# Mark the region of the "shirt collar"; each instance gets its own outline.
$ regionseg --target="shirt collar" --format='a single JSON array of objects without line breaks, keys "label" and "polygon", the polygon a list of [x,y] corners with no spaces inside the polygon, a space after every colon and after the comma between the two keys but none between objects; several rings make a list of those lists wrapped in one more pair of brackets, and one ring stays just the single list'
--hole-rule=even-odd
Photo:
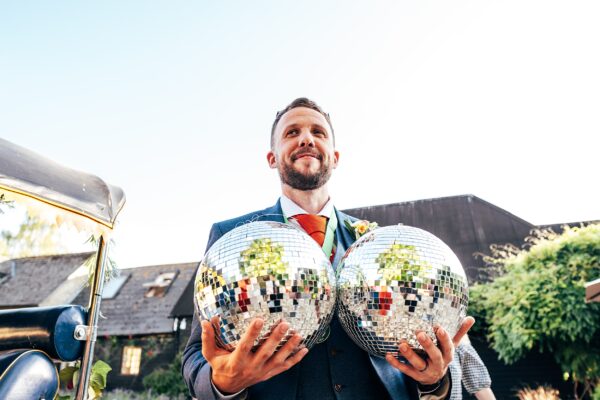
[{"label": "shirt collar", "polygon": [[[282,194],[280,198],[280,203],[282,210],[283,214],[288,218],[295,215],[302,214],[310,214],[286,196]],[[325,205],[317,214],[329,218],[333,212],[334,208],[331,197]]]}]

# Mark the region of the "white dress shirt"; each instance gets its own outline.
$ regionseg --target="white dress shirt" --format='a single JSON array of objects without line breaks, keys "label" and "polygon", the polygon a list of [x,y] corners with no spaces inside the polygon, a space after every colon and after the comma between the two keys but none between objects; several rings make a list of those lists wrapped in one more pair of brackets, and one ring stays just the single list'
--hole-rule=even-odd
[{"label": "white dress shirt", "polygon": [[[288,219],[295,215],[302,214],[310,214],[299,206],[286,196],[282,194],[280,198],[280,204],[284,215],[290,222],[297,226],[301,227],[299,223],[295,219]],[[325,205],[317,214],[325,217],[330,218],[334,210],[333,202],[330,198]]]}]

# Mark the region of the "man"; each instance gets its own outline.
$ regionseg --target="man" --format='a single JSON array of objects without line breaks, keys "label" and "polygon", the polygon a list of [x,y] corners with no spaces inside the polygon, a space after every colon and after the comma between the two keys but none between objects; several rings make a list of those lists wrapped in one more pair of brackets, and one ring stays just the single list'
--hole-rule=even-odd
[{"label": "man", "polygon": [[[410,362],[405,365],[390,355],[385,360],[370,356],[353,343],[343,330],[336,314],[330,325],[330,336],[309,351],[305,348],[295,352],[302,339],[297,333],[275,353],[276,348],[289,326],[285,321],[281,322],[266,341],[253,353],[251,348],[263,325],[260,319],[254,321],[233,352],[224,351],[215,344],[215,334],[208,321],[203,321],[201,327],[195,317],[191,335],[183,355],[183,374],[192,395],[200,399],[227,399],[231,398],[272,399],[358,399],[373,398],[382,399],[445,398],[450,392],[450,380],[446,371],[453,357],[454,347],[474,322],[469,316],[453,340],[442,328],[437,329],[438,349],[424,332],[418,333],[417,338],[427,353],[427,359],[423,359],[404,343],[399,344],[400,353]],[[356,220],[334,209],[326,184],[339,161],[339,152],[335,150],[334,134],[329,116],[314,102],[305,98],[298,98],[277,114],[271,133],[271,148],[266,157],[270,168],[278,170],[281,182],[282,195],[275,206],[230,220],[214,224],[211,230],[207,249],[224,234],[244,222],[257,219],[296,223],[308,231],[302,221],[307,214],[320,217],[307,217],[324,220],[337,220],[333,251],[335,269],[344,251],[354,242],[354,235],[345,228],[344,220]],[[218,317],[210,322],[218,325]]]}]

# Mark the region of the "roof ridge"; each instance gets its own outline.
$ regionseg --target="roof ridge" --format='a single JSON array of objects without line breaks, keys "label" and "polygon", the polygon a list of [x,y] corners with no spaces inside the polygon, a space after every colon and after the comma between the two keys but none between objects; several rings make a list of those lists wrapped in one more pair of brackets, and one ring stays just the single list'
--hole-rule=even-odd
[{"label": "roof ridge", "polygon": [[367,208],[378,207],[398,205],[412,203],[417,203],[432,202],[438,200],[446,200],[458,198],[467,198],[472,197],[480,199],[480,198],[472,194],[463,194],[459,195],[455,195],[438,197],[424,199],[410,200],[399,202],[380,204],[367,206],[359,207],[346,208],[346,210],[350,210]]},{"label": "roof ridge", "polygon": [[55,254],[51,254],[34,256],[20,257],[9,259],[2,261],[3,264],[3,262],[12,261],[22,261],[40,259],[44,258],[57,257],[73,257],[87,255],[89,256],[97,252],[93,251],[86,251],[88,252],[69,253]]},{"label": "roof ridge", "polygon": [[194,262],[176,263],[171,263],[163,264],[151,265],[141,266],[125,267],[119,268],[120,271],[137,270],[150,268],[173,267],[186,267],[188,266],[193,267],[191,266],[195,267],[201,262],[199,261],[192,261]]},{"label": "roof ridge", "polygon": [[497,210],[530,226],[534,227],[537,226],[531,223],[532,222],[527,221],[520,217],[510,212],[505,209],[494,204],[474,195],[470,195],[470,197],[475,199],[480,202]]}]

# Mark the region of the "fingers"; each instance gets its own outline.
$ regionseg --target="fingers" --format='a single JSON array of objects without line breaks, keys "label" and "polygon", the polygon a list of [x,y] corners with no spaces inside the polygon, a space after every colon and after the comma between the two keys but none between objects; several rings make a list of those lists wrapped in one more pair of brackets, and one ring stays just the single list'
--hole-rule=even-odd
[{"label": "fingers", "polygon": [[250,324],[247,330],[242,337],[238,343],[237,348],[233,351],[241,355],[249,356],[256,340],[259,336],[264,323],[262,319],[256,317]]},{"label": "fingers", "polygon": [[386,360],[395,368],[399,370],[403,373],[409,376],[414,379],[416,379],[414,375],[416,371],[412,366],[405,364],[401,362],[397,359],[390,353],[386,353]]},{"label": "fingers", "polygon": [[[399,347],[400,354],[408,361],[408,365],[399,361],[390,353],[386,354],[386,359],[392,366],[419,382],[426,384],[432,384],[440,380],[444,375],[446,371],[448,363],[445,358],[445,354],[437,347],[429,336],[424,331],[416,332],[416,337],[426,354],[427,358],[423,358],[405,342],[401,343]],[[445,341],[444,346],[450,349],[450,355],[453,351],[453,346],[446,332],[439,328],[438,341]]]},{"label": "fingers", "polygon": [[217,350],[217,346],[215,337],[215,333],[213,327],[210,322],[204,320],[201,321],[202,333],[201,337],[202,343],[202,353],[205,359],[210,363],[213,358],[216,354]]},{"label": "fingers", "polygon": [[293,334],[289,339],[275,354],[269,362],[269,366],[268,364],[267,367],[273,367],[277,365],[283,364],[293,353],[302,350],[298,348],[302,340],[301,335],[297,334]]},{"label": "fingers", "polygon": [[285,345],[281,347],[278,351],[265,366],[265,368],[271,368],[266,379],[268,379],[273,376],[281,373],[287,370],[301,361],[308,353],[308,349],[304,346],[293,354],[292,354],[298,347],[302,339],[300,335],[294,334]]},{"label": "fingers", "polygon": [[301,361],[306,355],[308,353],[308,349],[305,347],[303,347],[290,357],[288,357],[285,361],[283,365],[283,369],[280,372],[284,371],[290,368]]},{"label": "fingers", "polygon": [[[417,339],[427,354],[429,361],[429,367],[433,367],[440,366],[440,370],[441,369],[445,368],[443,354],[441,350],[436,346],[428,335],[424,332],[417,332]],[[440,341],[440,336],[443,340],[447,340],[446,345],[451,345],[449,337],[441,327],[436,328],[436,335],[438,339],[438,344]],[[450,347],[450,352],[452,352],[452,347]]]},{"label": "fingers", "polygon": [[[425,360],[421,357],[405,342],[404,342],[399,345],[400,352],[404,358],[408,361],[415,371],[421,371],[426,368],[427,364]],[[417,335],[418,340],[421,342],[419,339],[419,335],[427,336],[423,332],[419,332]]]},{"label": "fingers", "polygon": [[268,338],[259,348],[256,352],[255,356],[261,363],[265,363],[273,354],[276,350],[281,341],[285,336],[289,328],[289,324],[283,320],[274,328]]},{"label": "fingers", "polygon": [[456,334],[452,340],[456,348],[462,339],[467,333],[472,326],[474,325],[475,321],[473,317],[469,316],[467,316],[464,320]]},{"label": "fingers", "polygon": [[447,332],[440,326],[436,326],[434,329],[438,342],[439,349],[441,352],[442,359],[445,365],[449,364],[452,360],[454,356],[454,346]]}]

